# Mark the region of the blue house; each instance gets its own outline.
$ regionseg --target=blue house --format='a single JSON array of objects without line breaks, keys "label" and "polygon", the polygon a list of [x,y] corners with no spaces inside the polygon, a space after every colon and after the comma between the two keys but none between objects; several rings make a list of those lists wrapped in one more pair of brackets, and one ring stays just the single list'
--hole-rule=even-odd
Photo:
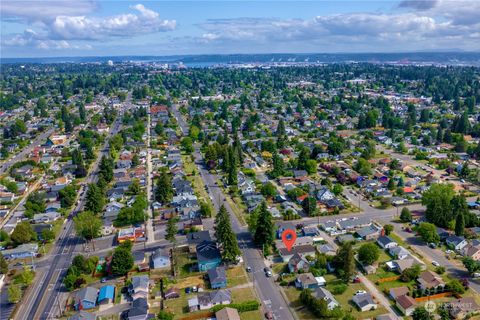
[{"label": "blue house", "polygon": [[107,285],[100,288],[98,296],[98,304],[106,304],[111,303],[114,301],[115,293],[115,287],[111,285]]},{"label": "blue house", "polygon": [[199,271],[206,271],[210,269],[214,268],[220,265],[221,261],[221,256],[220,252],[217,247],[215,242],[205,241],[197,245],[196,249],[196,253],[198,262],[198,267]]},{"label": "blue house", "polygon": [[210,284],[211,288],[214,289],[218,289],[225,288],[227,285],[227,280],[226,273],[224,267],[218,267],[210,269],[207,271]]},{"label": "blue house", "polygon": [[96,305],[97,298],[98,294],[98,289],[91,287],[85,287],[78,291],[75,297],[74,304],[75,310],[91,309],[95,307]]}]

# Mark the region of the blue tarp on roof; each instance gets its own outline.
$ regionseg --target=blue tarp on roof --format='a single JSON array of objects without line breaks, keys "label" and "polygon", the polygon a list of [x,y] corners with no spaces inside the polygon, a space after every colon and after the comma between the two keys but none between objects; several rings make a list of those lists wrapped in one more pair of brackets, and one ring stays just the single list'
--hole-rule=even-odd
[{"label": "blue tarp on roof", "polygon": [[114,300],[114,295],[115,287],[110,285],[107,285],[100,288],[98,299],[99,303],[100,302],[103,300],[108,299]]}]

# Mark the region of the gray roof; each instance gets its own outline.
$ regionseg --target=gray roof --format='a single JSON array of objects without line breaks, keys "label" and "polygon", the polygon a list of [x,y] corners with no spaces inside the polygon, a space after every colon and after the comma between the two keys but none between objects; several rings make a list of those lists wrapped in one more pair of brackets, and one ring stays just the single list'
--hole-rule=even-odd
[{"label": "gray roof", "polygon": [[364,227],[356,232],[361,238],[377,233],[379,233],[379,229],[375,226],[374,225],[371,225]]},{"label": "gray roof", "polygon": [[388,244],[393,242],[396,243],[394,240],[387,236],[380,236],[377,240],[378,243],[384,246],[388,245]]},{"label": "gray roof", "polygon": [[352,300],[355,304],[361,308],[362,308],[370,304],[375,304],[375,303],[372,297],[369,293],[365,293],[367,294],[360,294],[353,297]]},{"label": "gray roof", "polygon": [[207,272],[210,283],[225,282],[227,279],[225,269],[224,267],[218,267],[210,269]]},{"label": "gray roof", "polygon": [[318,287],[317,289],[316,287],[313,293],[314,296],[319,299],[323,299],[327,301],[327,303],[333,302],[337,304],[338,306],[338,303],[334,297],[331,293],[331,292],[326,289],[322,287]]},{"label": "gray roof", "polygon": [[203,305],[207,305],[211,303],[214,304],[218,304],[224,301],[230,301],[231,303],[231,294],[229,290],[223,289],[221,290],[217,290],[209,292],[205,292],[198,295],[198,300],[199,304]]},{"label": "gray roof", "polygon": [[204,241],[196,246],[196,250],[197,256],[198,261],[210,261],[214,259],[218,259],[221,258],[220,252],[217,247],[215,243],[216,242],[208,241]]},{"label": "gray roof", "polygon": [[75,300],[78,303],[85,300],[91,302],[95,303],[97,299],[98,293],[98,289],[91,287],[87,287],[83,288],[76,293]]},{"label": "gray roof", "polygon": [[138,289],[142,289],[146,288],[148,291],[149,281],[149,277],[145,275],[141,276],[133,276],[131,280],[132,284],[132,288],[135,292]]},{"label": "gray roof", "polygon": [[92,313],[82,310],[72,315],[74,316],[69,317],[68,320],[94,320],[96,319],[96,315]]}]

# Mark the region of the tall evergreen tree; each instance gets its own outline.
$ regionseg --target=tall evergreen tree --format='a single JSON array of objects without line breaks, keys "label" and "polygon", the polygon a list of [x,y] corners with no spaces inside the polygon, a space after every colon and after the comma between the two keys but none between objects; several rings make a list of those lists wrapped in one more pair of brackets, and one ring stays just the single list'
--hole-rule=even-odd
[{"label": "tall evergreen tree", "polygon": [[283,158],[282,160],[278,154],[279,153],[274,153],[272,159],[273,168],[269,173],[272,178],[276,178],[283,175],[284,173],[284,165]]},{"label": "tall evergreen tree", "polygon": [[266,202],[262,202],[258,214],[255,231],[254,238],[256,244],[268,248],[272,246],[274,240],[273,225],[272,216],[270,212],[267,208]]},{"label": "tall evergreen tree", "polygon": [[105,204],[105,198],[102,191],[97,185],[93,183],[88,185],[88,188],[86,196],[85,210],[90,211],[94,213],[101,213]]},{"label": "tall evergreen tree", "polygon": [[465,225],[465,221],[464,214],[461,212],[457,214],[455,226],[455,235],[458,236],[462,236],[464,235]]},{"label": "tall evergreen tree", "polygon": [[111,182],[113,179],[113,169],[114,165],[113,161],[110,157],[102,156],[99,166],[99,175],[103,176],[103,177],[107,182]]},{"label": "tall evergreen tree", "polygon": [[157,181],[157,186],[155,190],[155,199],[160,202],[160,203],[165,204],[169,203],[173,198],[173,194],[174,194],[172,183],[170,175],[164,171],[160,174],[160,175]]},{"label": "tall evergreen tree", "polygon": [[347,242],[339,248],[336,258],[337,265],[339,265],[341,271],[340,274],[343,280],[346,282],[350,281],[350,279],[354,274],[355,270],[355,266],[353,248],[351,242]]},{"label": "tall evergreen tree", "polygon": [[216,217],[215,222],[215,228],[216,236],[218,241],[221,245],[222,249],[222,257],[224,261],[231,262],[235,262],[237,257],[241,254],[241,252],[238,246],[238,242],[235,234],[233,231],[228,213],[225,207],[222,205]]}]

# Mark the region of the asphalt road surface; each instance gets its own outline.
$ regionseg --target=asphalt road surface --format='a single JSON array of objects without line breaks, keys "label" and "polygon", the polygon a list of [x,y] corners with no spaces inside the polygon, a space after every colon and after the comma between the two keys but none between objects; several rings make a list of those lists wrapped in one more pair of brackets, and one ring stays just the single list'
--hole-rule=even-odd
[{"label": "asphalt road surface", "polygon": [[[222,189],[219,185],[221,183],[218,176],[211,173],[205,168],[202,156],[197,145],[194,152],[195,163],[198,169],[209,194],[213,200],[215,208],[218,211],[221,205],[224,205],[229,214],[233,229],[237,236],[245,265],[252,269],[251,275],[251,279],[265,309],[273,312],[275,319],[294,319],[294,316],[282,294],[272,278],[267,278],[263,270],[266,266],[265,261],[259,249],[254,245],[252,237],[247,228],[242,226],[235,215],[226,199]],[[188,134],[188,126],[183,119],[175,105],[173,112],[181,129],[184,134]]]},{"label": "asphalt road surface", "polygon": [[[59,308],[63,306],[64,302],[59,300],[61,293],[65,291],[62,280],[70,264],[77,245],[80,240],[75,234],[72,217],[69,217],[66,222],[59,238],[53,250],[53,259],[49,268],[41,281],[36,280],[33,285],[33,289],[29,291],[29,295],[20,303],[22,304],[16,317],[23,320],[36,319],[50,319],[59,314]],[[105,144],[100,150],[99,154],[86,181],[86,184],[95,182],[97,178],[97,170],[102,156],[108,154],[107,148],[109,139],[107,138]],[[85,187],[82,187],[83,192],[78,203],[74,209],[72,215],[82,210],[85,200],[86,192]],[[109,137],[118,132],[121,126],[121,114],[114,123],[110,132]],[[40,275],[41,280],[43,275]]]}]

